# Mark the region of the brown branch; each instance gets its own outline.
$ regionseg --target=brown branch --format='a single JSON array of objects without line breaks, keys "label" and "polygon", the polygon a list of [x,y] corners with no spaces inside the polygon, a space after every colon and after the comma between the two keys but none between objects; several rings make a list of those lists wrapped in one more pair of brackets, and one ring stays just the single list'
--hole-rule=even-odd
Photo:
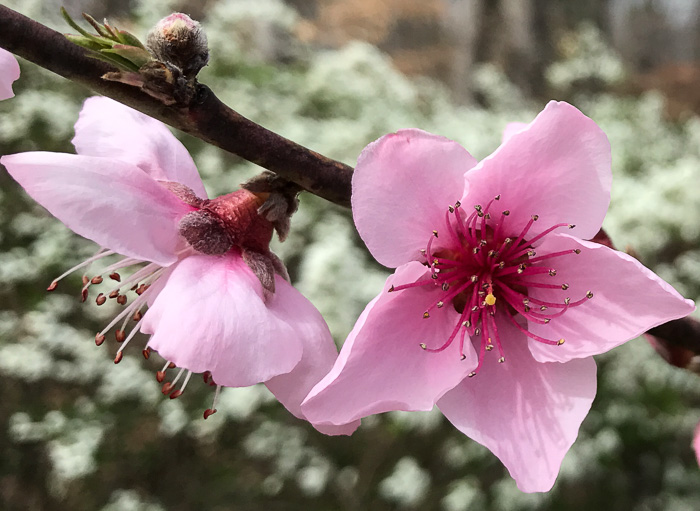
[{"label": "brown branch", "polygon": [[[265,168],[299,185],[306,190],[337,204],[349,207],[350,201],[352,168],[342,163],[323,156],[270,131],[242,116],[222,103],[208,87],[198,83],[194,101],[184,107],[176,105],[168,106],[136,87],[113,81],[104,80],[102,76],[114,70],[110,65],[89,57],[88,51],[68,41],[63,35],[0,4],[0,46],[36,64],[90,89],[134,108],[148,115]],[[700,356],[700,322],[688,317],[670,322],[651,329],[649,333],[671,350],[683,350],[684,358]],[[608,237],[601,231],[594,241],[613,247]]]},{"label": "brown branch", "polygon": [[150,116],[278,174],[310,192],[342,206],[349,207],[350,199],[352,168],[340,162],[328,158],[272,132],[244,117],[221,102],[208,87],[198,84],[193,102],[183,107],[178,105],[168,106],[136,87],[102,79],[103,75],[116,70],[108,64],[90,57],[88,51],[68,41],[63,35],[0,4],[0,46],[46,69],[97,92],[134,108]]}]

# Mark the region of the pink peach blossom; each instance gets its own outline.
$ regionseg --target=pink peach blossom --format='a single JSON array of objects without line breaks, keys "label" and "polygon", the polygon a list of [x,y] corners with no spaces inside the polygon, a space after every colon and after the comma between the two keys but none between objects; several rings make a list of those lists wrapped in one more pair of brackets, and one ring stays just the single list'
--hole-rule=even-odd
[{"label": "pink peach blossom", "polygon": [[[246,189],[209,201],[192,158],[164,124],[106,98],[88,98],[77,122],[74,143],[78,154],[31,152],[5,156],[0,161],[27,193],[72,230],[104,247],[93,257],[59,278],[118,253],[126,258],[84,276],[83,300],[91,288],[107,280],[110,288],[95,297],[99,306],[112,297],[125,308],[96,338],[97,345],[104,343],[105,334],[116,325],[116,339],[121,343],[114,363],[120,362],[124,348],[139,331],[151,335],[144,356],[155,350],[167,361],[156,377],[163,383],[168,369],[181,368],[174,378],[164,384],[163,391],[171,397],[179,396],[193,373],[203,373],[205,381],[221,386],[240,387],[263,382],[296,417],[304,418],[299,405],[312,386],[329,370],[338,354],[329,331],[319,312],[279,274],[274,275],[274,294],[266,295],[260,280],[244,260],[246,239],[241,239],[218,255],[206,255],[193,248],[182,236],[183,217],[215,204],[208,212],[225,210],[230,217],[221,221],[226,229],[234,229],[246,221],[258,231],[245,233],[265,251],[272,235],[272,227],[259,234],[257,208],[262,201]],[[328,434],[348,434],[358,423],[337,426],[319,423],[314,426]],[[127,325],[132,318],[138,322],[126,335]],[[128,267],[132,272],[123,278],[119,272]],[[215,412],[215,403],[205,416]]]},{"label": "pink peach blossom", "polygon": [[315,386],[301,407],[310,420],[343,424],[371,414],[394,410],[431,410],[435,404],[459,430],[497,454],[523,492],[546,491],[553,486],[563,458],[577,436],[580,424],[590,409],[596,390],[596,365],[591,355],[603,353],[656,325],[689,314],[695,306],[632,257],[589,241],[599,230],[610,201],[611,157],[608,139],[595,123],[569,104],[552,102],[528,125],[509,125],[500,148],[479,163],[456,142],[418,130],[403,130],[374,141],[360,155],[353,179],[353,215],[360,235],[377,261],[396,270],[380,294],[368,305],[349,336],[331,372]]},{"label": "pink peach blossom", "polygon": [[12,90],[12,83],[18,79],[20,75],[20,70],[18,62],[12,54],[1,48],[0,49],[0,100],[11,98],[15,95]]}]

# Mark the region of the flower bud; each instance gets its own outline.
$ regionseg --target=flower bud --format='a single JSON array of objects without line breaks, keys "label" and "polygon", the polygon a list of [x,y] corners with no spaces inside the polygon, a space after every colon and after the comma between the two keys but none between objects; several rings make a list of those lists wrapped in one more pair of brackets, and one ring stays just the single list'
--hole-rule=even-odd
[{"label": "flower bud", "polygon": [[183,13],[173,13],[159,21],[149,33],[147,39],[147,47],[157,60],[176,67],[181,70],[187,78],[192,78],[207,64],[209,57],[207,38],[199,23]]}]

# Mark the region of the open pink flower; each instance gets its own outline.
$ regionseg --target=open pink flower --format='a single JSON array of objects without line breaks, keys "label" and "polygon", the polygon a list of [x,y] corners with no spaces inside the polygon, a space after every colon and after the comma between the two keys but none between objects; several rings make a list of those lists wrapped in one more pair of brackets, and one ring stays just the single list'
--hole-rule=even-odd
[{"label": "open pink flower", "polygon": [[598,232],[610,201],[611,159],[608,139],[595,123],[569,104],[550,102],[531,124],[508,128],[503,144],[490,156],[479,163],[457,143],[419,130],[407,130],[388,135],[369,145],[360,156],[353,180],[353,214],[359,233],[378,262],[396,269],[381,294],[368,305],[349,336],[333,369],[311,392],[301,407],[311,420],[342,424],[368,415],[391,410],[430,410],[435,404],[457,428],[495,453],[504,463],[522,491],[546,491],[552,487],[562,461],[590,407],[596,391],[596,367],[593,358],[659,324],[689,314],[695,306],[631,256],[588,241]]},{"label": "open pink flower", "polygon": [[[103,262],[103,267],[83,277],[83,300],[91,287],[110,281],[109,288],[95,297],[98,306],[113,298],[125,308],[95,339],[101,345],[107,332],[116,326],[116,339],[121,343],[114,363],[121,361],[122,351],[138,331],[151,334],[144,356],[155,350],[167,361],[156,377],[163,383],[168,369],[181,368],[175,377],[163,385],[163,393],[178,397],[193,373],[203,373],[205,381],[221,386],[241,387],[263,382],[296,417],[304,418],[299,405],[310,389],[330,368],[338,354],[328,329],[319,312],[279,274],[285,271],[280,262],[264,288],[259,272],[250,269],[267,261],[279,261],[266,249],[272,235],[272,225],[256,212],[264,200],[246,189],[209,201],[190,155],[163,124],[111,100],[97,97],[87,100],[76,125],[74,143],[78,154],[31,152],[1,157],[0,161],[28,194],[74,231],[105,248],[52,283],[52,290],[60,278],[80,268]],[[329,434],[350,433],[358,425],[326,426],[322,421],[314,426]],[[103,258],[116,253],[126,256],[116,263],[104,265]],[[197,250],[185,240],[199,233]],[[123,268],[132,268],[130,275],[119,275]],[[138,322],[127,333],[127,326],[132,319]],[[215,403],[205,416],[215,412]]]},{"label": "open pink flower", "polygon": [[11,98],[15,95],[12,90],[12,83],[18,79],[20,75],[20,70],[18,62],[12,54],[1,48],[0,49],[0,100]]}]

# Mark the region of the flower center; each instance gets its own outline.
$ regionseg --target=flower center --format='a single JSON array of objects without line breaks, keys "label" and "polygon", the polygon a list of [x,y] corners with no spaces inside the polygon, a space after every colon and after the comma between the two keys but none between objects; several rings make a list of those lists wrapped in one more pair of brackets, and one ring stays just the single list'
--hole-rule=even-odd
[{"label": "flower center", "polygon": [[[557,281],[557,271],[552,262],[563,257],[579,255],[580,249],[571,249],[537,256],[534,245],[556,229],[576,226],[562,223],[554,225],[532,237],[527,236],[539,216],[533,215],[518,235],[514,235],[507,226],[510,211],[506,210],[493,218],[491,211],[492,205],[500,199],[499,194],[484,207],[475,204],[472,214],[464,213],[459,202],[446,211],[446,232],[441,234],[449,239],[448,249],[433,250],[433,243],[440,233],[434,230],[422,252],[430,269],[430,278],[413,283],[390,287],[389,292],[432,284],[441,288],[440,297],[422,314],[425,319],[430,318],[431,311],[450,303],[460,315],[459,319],[447,341],[441,346],[432,348],[421,342],[422,350],[434,353],[444,351],[458,338],[460,356],[464,361],[464,343],[467,335],[473,339],[480,338],[479,360],[476,368],[469,376],[475,376],[482,366],[485,354],[497,347],[500,363],[505,362],[505,356],[499,335],[496,317],[503,317],[528,337],[542,343],[554,346],[563,345],[564,339],[551,340],[530,332],[516,320],[517,314],[536,324],[546,324],[565,313],[569,308],[581,305],[594,296],[589,290],[582,299],[573,302],[565,293],[569,287],[568,283]],[[548,289],[562,291],[562,301],[558,303],[540,300],[529,295],[532,289]],[[546,276],[547,282],[541,282],[541,276]]]}]

